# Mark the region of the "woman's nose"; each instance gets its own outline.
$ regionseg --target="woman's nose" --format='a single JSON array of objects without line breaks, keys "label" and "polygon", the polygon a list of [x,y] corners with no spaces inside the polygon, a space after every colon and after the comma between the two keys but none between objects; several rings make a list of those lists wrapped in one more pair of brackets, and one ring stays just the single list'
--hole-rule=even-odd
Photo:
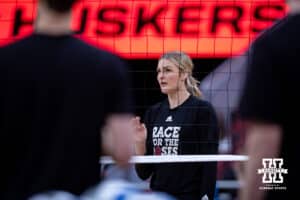
[{"label": "woman's nose", "polygon": [[163,74],[164,73],[160,72],[158,74],[158,78],[160,81],[163,77]]}]

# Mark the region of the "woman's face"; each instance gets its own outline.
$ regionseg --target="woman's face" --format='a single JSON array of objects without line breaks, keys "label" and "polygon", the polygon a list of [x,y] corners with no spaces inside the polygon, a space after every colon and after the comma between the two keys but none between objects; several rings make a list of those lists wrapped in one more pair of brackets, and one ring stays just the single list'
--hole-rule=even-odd
[{"label": "woman's face", "polygon": [[166,59],[162,59],[160,60],[159,60],[157,68],[157,79],[160,86],[161,92],[165,94],[169,94],[177,92],[179,88],[182,88],[182,83],[184,86],[184,81],[182,75],[182,73],[180,73],[179,69],[175,64],[170,61]]}]

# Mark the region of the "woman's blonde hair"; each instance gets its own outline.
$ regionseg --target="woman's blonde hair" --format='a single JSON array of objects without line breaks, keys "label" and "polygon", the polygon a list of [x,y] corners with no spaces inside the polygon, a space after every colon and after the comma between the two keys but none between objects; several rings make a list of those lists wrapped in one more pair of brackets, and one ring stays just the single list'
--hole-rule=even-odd
[{"label": "woman's blonde hair", "polygon": [[180,72],[186,72],[188,75],[187,79],[185,81],[185,85],[189,93],[196,97],[201,98],[202,96],[202,94],[198,86],[200,82],[195,78],[192,75],[194,65],[191,58],[185,53],[181,51],[171,51],[164,54],[159,58],[161,59],[159,60],[164,59],[168,60],[174,64],[178,67]]}]

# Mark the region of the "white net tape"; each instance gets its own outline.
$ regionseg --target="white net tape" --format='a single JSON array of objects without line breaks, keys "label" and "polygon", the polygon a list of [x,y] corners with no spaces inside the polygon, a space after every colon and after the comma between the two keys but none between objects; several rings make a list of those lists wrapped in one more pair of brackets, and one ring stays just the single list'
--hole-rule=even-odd
[{"label": "white net tape", "polygon": [[[130,160],[129,159],[129,163],[172,163],[177,162],[175,163],[192,162],[207,162],[228,161],[246,161],[248,160],[248,156],[244,155],[236,155],[225,154],[221,155],[173,155],[153,156],[132,156]],[[100,163],[105,164],[112,164],[115,162],[114,161],[111,157],[107,156],[102,156],[100,160]]]}]

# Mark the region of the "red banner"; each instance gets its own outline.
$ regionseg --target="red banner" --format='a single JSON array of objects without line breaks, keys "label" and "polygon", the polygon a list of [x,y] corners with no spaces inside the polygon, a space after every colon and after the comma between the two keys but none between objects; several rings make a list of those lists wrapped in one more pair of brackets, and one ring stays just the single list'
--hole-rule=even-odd
[{"label": "red banner", "polygon": [[[284,16],[286,12],[286,6],[283,0],[200,0],[145,0],[141,1],[133,0],[104,0],[94,1],[82,0],[73,8],[73,17],[72,26],[77,35],[86,41],[102,48],[107,49],[127,58],[155,58],[165,51],[179,49],[185,51],[194,57],[226,57],[240,54],[248,47],[250,42],[256,37],[258,33],[270,26],[274,21]],[[33,20],[36,15],[36,5],[35,1],[22,0],[0,0],[0,45],[4,45],[23,37],[31,33],[33,28]]]}]

